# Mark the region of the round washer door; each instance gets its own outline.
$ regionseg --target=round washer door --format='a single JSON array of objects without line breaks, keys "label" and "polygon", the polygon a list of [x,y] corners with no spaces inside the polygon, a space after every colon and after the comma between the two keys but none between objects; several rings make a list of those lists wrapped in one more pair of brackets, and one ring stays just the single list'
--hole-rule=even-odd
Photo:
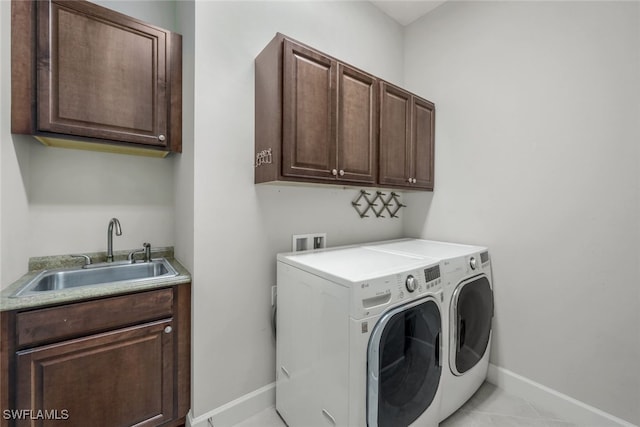
[{"label": "round washer door", "polygon": [[429,407],[435,398],[441,375],[441,314],[438,306],[433,298],[429,297],[394,309],[383,315],[372,331],[368,346],[367,419],[369,426],[387,427],[407,426],[420,417]]},{"label": "round washer door", "polygon": [[473,367],[481,360],[485,353],[489,343],[491,331],[491,323],[493,315],[493,293],[488,278],[484,276],[479,276],[459,284],[454,292],[451,304],[451,330],[450,365],[453,375],[461,375]]}]

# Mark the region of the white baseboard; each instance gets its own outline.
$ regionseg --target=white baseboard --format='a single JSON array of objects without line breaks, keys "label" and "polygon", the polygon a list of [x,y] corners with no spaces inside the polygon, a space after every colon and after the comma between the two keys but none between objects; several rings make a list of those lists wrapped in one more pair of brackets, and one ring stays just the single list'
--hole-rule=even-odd
[{"label": "white baseboard", "polygon": [[605,412],[545,386],[503,368],[490,364],[488,372],[487,381],[508,392],[547,409],[562,416],[566,420],[582,426],[592,426],[603,427],[607,426],[638,427],[633,424]]},{"label": "white baseboard", "polygon": [[229,427],[239,423],[262,411],[271,407],[275,406],[275,382],[258,389],[202,415],[194,418],[191,410],[187,417],[187,427],[211,427],[207,420],[211,418],[213,427]]},{"label": "white baseboard", "polygon": [[[547,409],[562,416],[566,420],[584,427],[590,426],[597,427],[613,426],[618,427],[638,427],[633,424],[605,412],[522,376],[500,367],[490,364],[488,371],[487,381],[508,392]],[[262,411],[275,405],[275,382],[274,382],[230,402],[195,418],[190,411],[187,417],[187,427],[212,427],[207,421],[210,417],[214,427],[229,427],[239,423]]]}]

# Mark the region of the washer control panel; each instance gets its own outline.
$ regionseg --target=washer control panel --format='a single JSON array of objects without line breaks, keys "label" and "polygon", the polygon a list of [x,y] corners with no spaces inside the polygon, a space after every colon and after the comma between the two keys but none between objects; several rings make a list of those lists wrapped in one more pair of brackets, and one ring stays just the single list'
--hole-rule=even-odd
[{"label": "washer control panel", "polygon": [[417,281],[413,275],[409,275],[406,279],[405,284],[407,291],[411,293],[415,291],[417,287]]},{"label": "washer control panel", "polygon": [[427,292],[436,292],[441,285],[440,269],[438,265],[397,275],[397,292],[395,300],[398,301],[414,299]]},{"label": "washer control panel", "polygon": [[440,270],[440,264],[424,269],[425,282],[432,285],[433,287],[436,283],[434,282],[440,283],[440,279],[441,275]]},{"label": "washer control panel", "polygon": [[368,316],[380,313],[386,310],[390,305],[410,301],[421,297],[425,294],[435,293],[442,289],[440,270],[440,264],[389,276],[373,279],[360,283],[353,288],[353,299],[352,314],[360,316]]}]

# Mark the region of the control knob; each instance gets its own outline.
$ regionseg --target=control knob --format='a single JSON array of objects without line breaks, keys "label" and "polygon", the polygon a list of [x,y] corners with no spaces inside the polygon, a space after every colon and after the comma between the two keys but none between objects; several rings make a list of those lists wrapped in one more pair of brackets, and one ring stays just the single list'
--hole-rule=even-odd
[{"label": "control knob", "polygon": [[406,284],[406,289],[410,292],[414,292],[417,286],[417,281],[414,276],[410,275],[409,275],[406,280],[405,286]]},{"label": "control knob", "polygon": [[470,266],[472,270],[476,270],[478,266],[477,265],[477,259],[476,261],[475,257],[471,257],[469,263]]}]

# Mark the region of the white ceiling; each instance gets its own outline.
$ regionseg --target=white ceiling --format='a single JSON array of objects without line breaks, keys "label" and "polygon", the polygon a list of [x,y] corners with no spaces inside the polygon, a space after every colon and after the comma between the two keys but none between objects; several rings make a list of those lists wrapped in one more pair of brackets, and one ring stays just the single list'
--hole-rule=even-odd
[{"label": "white ceiling", "polygon": [[438,6],[445,2],[447,0],[372,0],[371,3],[372,3],[403,26],[407,25],[416,20]]}]

